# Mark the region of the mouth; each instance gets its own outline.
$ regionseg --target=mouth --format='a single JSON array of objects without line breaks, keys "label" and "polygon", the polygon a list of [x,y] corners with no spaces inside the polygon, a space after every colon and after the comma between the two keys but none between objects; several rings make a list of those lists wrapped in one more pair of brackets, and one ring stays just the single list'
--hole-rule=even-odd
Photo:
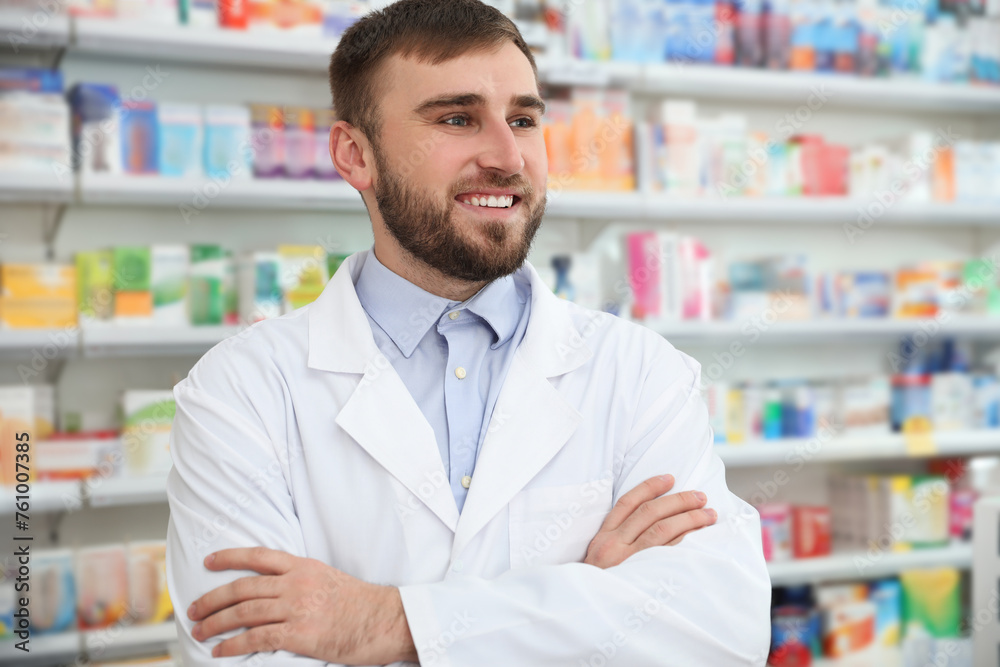
[{"label": "mouth", "polygon": [[[519,211],[522,203],[522,198],[517,195],[509,195],[509,201],[511,201],[510,206],[498,206],[480,205],[464,202],[475,199],[470,195],[459,195],[455,199],[461,209],[467,210],[471,213],[494,218],[506,218],[511,216]],[[503,197],[498,198],[502,203]]]}]

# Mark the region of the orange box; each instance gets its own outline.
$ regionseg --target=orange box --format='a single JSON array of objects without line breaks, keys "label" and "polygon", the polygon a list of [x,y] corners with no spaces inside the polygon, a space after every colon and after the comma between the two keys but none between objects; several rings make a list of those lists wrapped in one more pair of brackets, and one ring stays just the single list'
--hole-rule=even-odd
[{"label": "orange box", "polygon": [[115,317],[151,317],[153,312],[153,297],[151,291],[120,291],[115,293]]}]

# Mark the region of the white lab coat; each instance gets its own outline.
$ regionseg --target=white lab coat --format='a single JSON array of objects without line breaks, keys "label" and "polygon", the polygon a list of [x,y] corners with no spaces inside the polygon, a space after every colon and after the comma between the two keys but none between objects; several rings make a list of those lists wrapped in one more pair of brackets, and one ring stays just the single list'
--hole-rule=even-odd
[{"label": "white lab coat", "polygon": [[[754,509],[729,492],[698,387],[700,365],[646,328],[557,299],[528,263],[521,269],[533,286],[529,325],[504,382],[476,467],[463,512],[459,515],[431,427],[386,358],[378,351],[354,286],[367,252],[351,255],[314,303],[280,318],[260,322],[211,349],[174,390],[177,407],[170,444],[174,464],[169,476],[168,578],[182,649],[188,664],[320,665],[328,663],[282,652],[213,660],[209,650],[236,630],[203,643],[192,640],[186,610],[193,599],[248,572],[210,572],[201,565],[205,555],[218,549],[259,545],[317,559],[368,582],[398,586],[422,666],[516,665],[721,667],[764,664],[770,635],[770,583],[762,553],[759,518]],[[720,515],[717,524],[688,535],[679,545],[648,549],[607,570],[582,563],[587,546],[616,500],[643,480],[665,472],[676,476],[675,490],[702,489]]]}]

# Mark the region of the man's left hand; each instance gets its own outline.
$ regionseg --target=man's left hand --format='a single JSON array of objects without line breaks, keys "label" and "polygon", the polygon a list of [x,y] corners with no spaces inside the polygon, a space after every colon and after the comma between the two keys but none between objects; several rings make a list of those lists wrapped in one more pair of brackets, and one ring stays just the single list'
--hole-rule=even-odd
[{"label": "man's left hand", "polygon": [[250,570],[259,574],[242,578],[208,592],[193,603],[187,617],[198,622],[191,633],[198,642],[239,627],[247,631],[219,643],[212,651],[214,658],[280,650],[335,663],[354,665],[386,664],[398,661],[418,661],[397,587],[372,584],[359,580],[320,561],[262,547],[225,549],[209,555],[204,562],[209,570]]}]

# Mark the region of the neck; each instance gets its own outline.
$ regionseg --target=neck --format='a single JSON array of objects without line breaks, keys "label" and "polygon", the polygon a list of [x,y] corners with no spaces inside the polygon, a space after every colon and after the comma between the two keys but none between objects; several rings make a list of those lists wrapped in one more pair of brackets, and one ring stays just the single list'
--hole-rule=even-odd
[{"label": "neck", "polygon": [[454,301],[463,302],[472,297],[488,284],[487,281],[465,281],[448,276],[420,261],[399,247],[388,249],[376,243],[374,251],[377,259],[388,269],[415,285],[432,294]]}]

